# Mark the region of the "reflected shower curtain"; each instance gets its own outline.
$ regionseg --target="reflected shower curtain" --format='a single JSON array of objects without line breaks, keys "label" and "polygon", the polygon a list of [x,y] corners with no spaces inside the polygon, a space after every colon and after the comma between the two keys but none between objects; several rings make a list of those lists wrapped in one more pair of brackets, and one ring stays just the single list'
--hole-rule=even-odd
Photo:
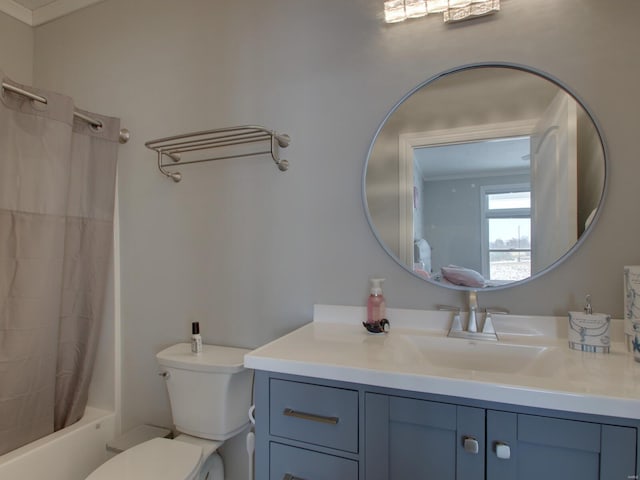
[{"label": "reflected shower curtain", "polygon": [[46,105],[3,89],[0,100],[0,455],[73,423],[83,416],[96,352],[112,246],[116,164],[118,143],[119,120],[86,112],[90,117],[101,121],[104,127],[96,129],[83,120],[75,118],[72,99],[64,96],[17,85],[0,73],[1,79],[49,99]]}]

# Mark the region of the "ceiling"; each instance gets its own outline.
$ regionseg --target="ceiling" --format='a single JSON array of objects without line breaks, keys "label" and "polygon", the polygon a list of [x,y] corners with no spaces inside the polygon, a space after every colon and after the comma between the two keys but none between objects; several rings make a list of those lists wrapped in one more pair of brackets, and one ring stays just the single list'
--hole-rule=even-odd
[{"label": "ceiling", "polygon": [[104,0],[0,0],[0,12],[3,12],[31,26],[37,26],[73,12],[85,7],[99,2]]},{"label": "ceiling", "polygon": [[432,181],[461,179],[492,175],[528,174],[530,170],[530,142],[529,137],[512,137],[453,144],[414,148],[414,160],[422,175],[424,181]]}]

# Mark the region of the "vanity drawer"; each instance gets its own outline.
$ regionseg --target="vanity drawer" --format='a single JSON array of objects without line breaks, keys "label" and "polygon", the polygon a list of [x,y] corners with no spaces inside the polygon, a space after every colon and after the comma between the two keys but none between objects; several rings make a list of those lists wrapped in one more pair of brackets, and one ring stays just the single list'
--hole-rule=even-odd
[{"label": "vanity drawer", "polygon": [[358,480],[358,465],[356,461],[308,450],[275,443],[270,443],[270,480]]},{"label": "vanity drawer", "polygon": [[358,391],[283,380],[270,379],[270,433],[273,435],[355,453],[358,451]]}]

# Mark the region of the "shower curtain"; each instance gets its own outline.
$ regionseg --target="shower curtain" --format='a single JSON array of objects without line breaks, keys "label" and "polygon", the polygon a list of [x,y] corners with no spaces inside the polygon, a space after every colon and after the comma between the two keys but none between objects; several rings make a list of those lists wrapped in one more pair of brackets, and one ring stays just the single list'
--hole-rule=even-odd
[{"label": "shower curtain", "polygon": [[75,422],[83,416],[96,351],[112,249],[116,164],[118,144],[119,120],[87,112],[80,112],[102,122],[102,128],[95,128],[85,121],[75,117],[72,99],[63,95],[22,86],[10,81],[0,72],[1,80],[47,98],[47,105],[1,88],[0,117],[0,455]]}]

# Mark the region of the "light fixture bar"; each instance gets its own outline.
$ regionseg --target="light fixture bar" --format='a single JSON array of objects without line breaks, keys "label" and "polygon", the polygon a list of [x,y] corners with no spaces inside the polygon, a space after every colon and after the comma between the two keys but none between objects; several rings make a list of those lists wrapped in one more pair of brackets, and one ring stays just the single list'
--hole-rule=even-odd
[{"label": "light fixture bar", "polygon": [[432,13],[443,13],[443,18],[446,23],[455,22],[486,15],[494,13],[500,10],[500,0],[386,0],[384,3],[384,18],[386,23],[396,23],[401,22],[410,18],[417,18],[425,16]]}]

